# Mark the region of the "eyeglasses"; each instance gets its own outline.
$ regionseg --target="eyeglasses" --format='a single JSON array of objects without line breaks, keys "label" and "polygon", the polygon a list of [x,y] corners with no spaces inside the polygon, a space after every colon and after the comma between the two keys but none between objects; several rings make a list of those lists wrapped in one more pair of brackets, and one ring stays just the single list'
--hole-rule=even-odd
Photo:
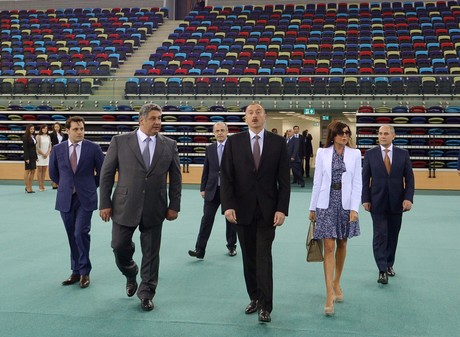
[{"label": "eyeglasses", "polygon": [[350,136],[351,134],[351,132],[349,131],[344,131],[346,132],[340,131],[336,133],[338,134],[336,135],[340,136],[347,135],[345,136]]}]

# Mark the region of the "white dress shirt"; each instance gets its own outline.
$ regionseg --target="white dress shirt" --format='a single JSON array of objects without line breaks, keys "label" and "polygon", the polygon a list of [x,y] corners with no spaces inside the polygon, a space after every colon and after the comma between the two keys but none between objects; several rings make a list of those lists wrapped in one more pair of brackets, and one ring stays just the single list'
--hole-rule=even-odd
[{"label": "white dress shirt", "polygon": [[[137,133],[138,142],[141,153],[141,155],[144,151],[146,144],[145,140],[149,137],[139,129],[138,128]],[[149,142],[150,162],[151,164],[154,153],[156,145],[156,136],[150,136],[151,141]]]}]

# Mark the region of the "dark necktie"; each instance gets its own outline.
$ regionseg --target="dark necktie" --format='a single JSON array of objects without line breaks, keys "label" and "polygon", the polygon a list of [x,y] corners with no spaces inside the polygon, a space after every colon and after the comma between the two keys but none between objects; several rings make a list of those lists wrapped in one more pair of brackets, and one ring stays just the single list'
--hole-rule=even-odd
[{"label": "dark necktie", "polygon": [[148,137],[144,140],[145,144],[145,147],[143,152],[142,155],[144,162],[146,168],[148,169],[150,166],[150,153],[149,144],[152,138]]},{"label": "dark necktie", "polygon": [[73,150],[70,157],[70,162],[72,170],[75,173],[77,169],[77,148],[78,144],[72,144]]},{"label": "dark necktie", "polygon": [[390,149],[384,149],[385,155],[384,160],[384,164],[388,174],[390,174],[391,168],[391,164],[390,159],[388,154],[389,150]]},{"label": "dark necktie", "polygon": [[260,156],[261,156],[260,152],[260,148],[259,141],[258,141],[260,137],[257,135],[253,138],[255,138],[255,140],[253,148],[253,157],[256,170],[258,170],[260,161]]}]

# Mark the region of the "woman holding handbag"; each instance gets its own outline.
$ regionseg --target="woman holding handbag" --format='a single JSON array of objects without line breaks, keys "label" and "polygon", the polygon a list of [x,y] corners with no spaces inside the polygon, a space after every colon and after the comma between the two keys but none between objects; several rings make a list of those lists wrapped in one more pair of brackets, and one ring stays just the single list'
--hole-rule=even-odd
[{"label": "woman holding handbag", "polygon": [[339,121],[334,121],[328,125],[327,139],[325,147],[318,149],[315,162],[315,169],[309,217],[310,221],[316,221],[316,226],[314,234],[314,239],[323,239],[324,245],[324,259],[323,264],[325,277],[326,293],[325,315],[330,316],[334,314],[334,301],[343,302],[343,294],[340,282],[346,255],[347,239],[360,235],[360,231],[358,219],[358,211],[361,200],[362,179],[361,172],[361,151],[351,148],[351,132],[348,125]]}]

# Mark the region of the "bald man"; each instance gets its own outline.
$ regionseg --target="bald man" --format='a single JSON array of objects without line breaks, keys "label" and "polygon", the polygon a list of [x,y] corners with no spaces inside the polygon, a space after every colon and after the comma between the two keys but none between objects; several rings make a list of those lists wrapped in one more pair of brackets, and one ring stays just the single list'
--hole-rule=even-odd
[{"label": "bald man", "polygon": [[[200,259],[204,259],[207,243],[211,233],[215,218],[216,212],[221,204],[220,191],[220,177],[221,160],[228,134],[228,128],[225,122],[217,122],[213,127],[213,133],[216,138],[216,142],[210,145],[206,149],[205,160],[201,180],[201,185],[200,189],[201,195],[204,200],[203,214],[199,232],[194,250],[189,250],[189,255]],[[228,254],[230,256],[236,256],[236,245],[237,239],[236,230],[233,224],[226,220],[226,235]]]}]

